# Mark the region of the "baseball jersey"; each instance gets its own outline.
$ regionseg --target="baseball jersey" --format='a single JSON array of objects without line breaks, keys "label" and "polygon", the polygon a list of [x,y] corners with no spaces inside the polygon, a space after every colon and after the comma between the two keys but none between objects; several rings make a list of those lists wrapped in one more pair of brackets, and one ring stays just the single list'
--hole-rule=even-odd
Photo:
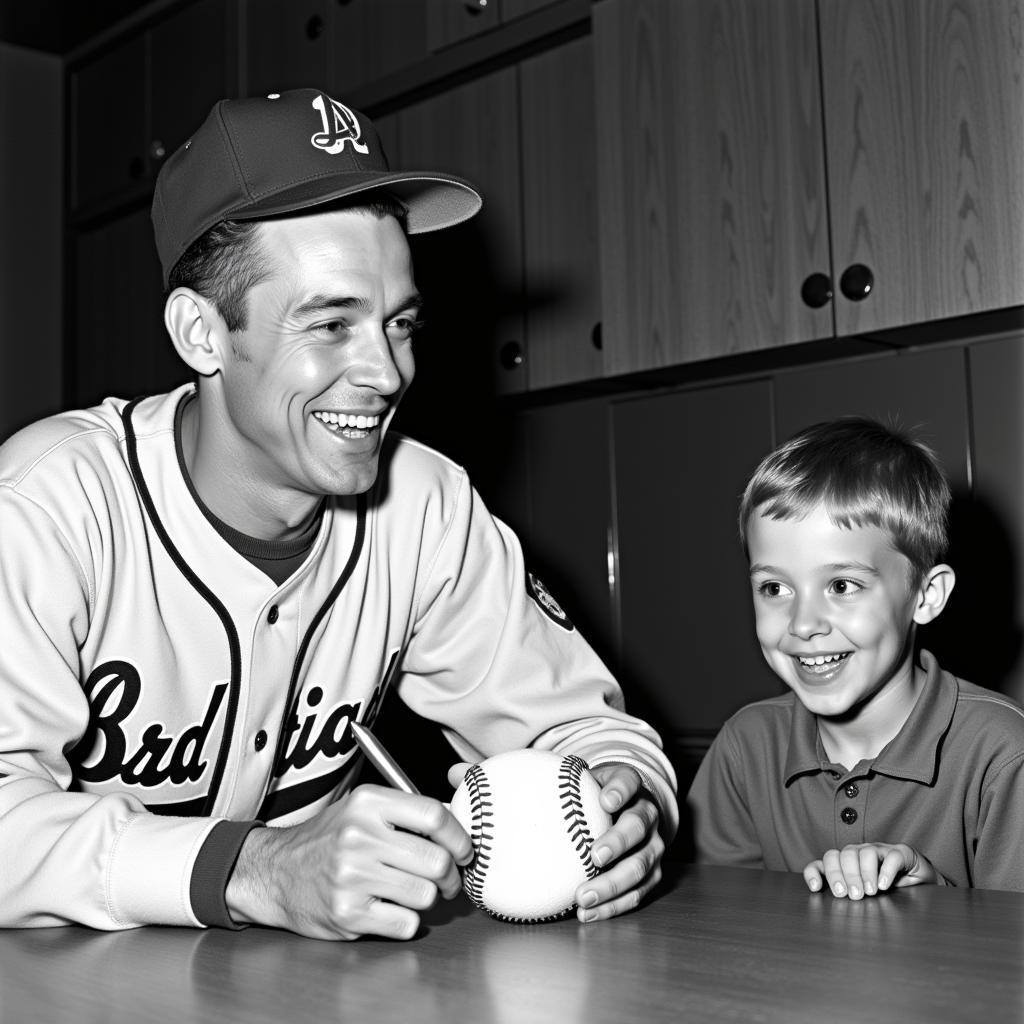
[{"label": "baseball jersey", "polygon": [[1013,700],[945,673],[927,650],[920,657],[928,679],[904,727],[874,759],[849,767],[831,763],[820,741],[817,718],[791,693],[745,706],[724,725],[702,762],[689,793],[698,861],[797,872],[829,850],[869,842],[904,843],[924,854],[945,879],[956,885],[1024,891],[1024,712]]},{"label": "baseball jersey", "polygon": [[300,567],[279,586],[226,542],[196,504],[177,460],[175,409],[193,393],[190,385],[132,404],[113,398],[94,408],[50,417],[19,432],[0,449],[0,602],[6,611],[0,670],[0,926],[46,926],[72,921],[109,930],[145,924],[199,925],[189,892],[202,845],[218,822],[259,820],[281,827],[309,819],[352,786],[358,766],[349,721],[373,722],[391,689],[423,718],[439,723],[460,759],[470,761],[528,745],[579,755],[594,766],[615,761],[634,766],[658,802],[668,832],[676,828],[675,779],[655,731],[624,711],[621,689],[550,596],[531,585],[513,532],[489,514],[461,467],[414,441],[394,435],[386,441],[377,482],[365,495],[328,498],[311,552]]}]

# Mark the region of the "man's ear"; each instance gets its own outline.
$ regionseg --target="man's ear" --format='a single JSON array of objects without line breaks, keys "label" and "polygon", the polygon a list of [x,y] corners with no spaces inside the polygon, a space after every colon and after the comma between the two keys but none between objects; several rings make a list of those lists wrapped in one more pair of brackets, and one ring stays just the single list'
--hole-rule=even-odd
[{"label": "man's ear", "polygon": [[221,368],[223,348],[228,332],[223,319],[213,304],[190,288],[178,287],[171,292],[165,303],[164,320],[166,328],[179,355],[185,363],[202,376],[211,376]]},{"label": "man's ear", "polygon": [[915,623],[922,624],[930,622],[938,616],[944,608],[951,594],[955,584],[955,571],[947,564],[938,564],[928,571],[918,590],[918,602],[913,616]]}]

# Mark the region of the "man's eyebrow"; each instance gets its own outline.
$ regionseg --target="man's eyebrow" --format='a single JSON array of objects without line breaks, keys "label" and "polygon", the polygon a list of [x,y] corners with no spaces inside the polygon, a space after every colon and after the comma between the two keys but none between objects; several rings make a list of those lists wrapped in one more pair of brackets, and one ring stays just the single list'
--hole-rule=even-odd
[{"label": "man's eyebrow", "polygon": [[[362,313],[369,312],[372,307],[370,301],[362,296],[334,296],[326,294],[317,294],[308,298],[293,310],[293,315],[300,317],[338,309],[347,310],[353,310]],[[413,307],[421,307],[424,301],[419,293],[413,293],[396,306],[396,311]]]}]

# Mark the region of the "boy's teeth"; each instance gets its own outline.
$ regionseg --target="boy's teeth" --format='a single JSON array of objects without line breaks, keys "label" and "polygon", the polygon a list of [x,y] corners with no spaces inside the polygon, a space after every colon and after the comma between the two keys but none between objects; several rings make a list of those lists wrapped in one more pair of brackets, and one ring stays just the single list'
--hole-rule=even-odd
[{"label": "boy's teeth", "polygon": [[376,427],[380,421],[380,415],[369,416],[365,415],[341,414],[333,412],[316,411],[312,414],[319,420],[332,428],[369,429]]},{"label": "boy's teeth", "polygon": [[798,658],[803,665],[822,665],[828,663],[837,662],[846,657],[846,653],[842,654],[837,654],[822,656],[820,655],[812,658],[802,657]]}]

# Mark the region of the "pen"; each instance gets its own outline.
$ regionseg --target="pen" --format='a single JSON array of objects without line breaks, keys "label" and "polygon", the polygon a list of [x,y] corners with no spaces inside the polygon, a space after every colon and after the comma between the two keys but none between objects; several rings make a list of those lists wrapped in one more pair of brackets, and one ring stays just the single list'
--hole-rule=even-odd
[{"label": "pen", "polygon": [[418,790],[375,736],[365,726],[350,720],[349,727],[356,742],[368,760],[393,787],[409,794],[419,794]]}]

